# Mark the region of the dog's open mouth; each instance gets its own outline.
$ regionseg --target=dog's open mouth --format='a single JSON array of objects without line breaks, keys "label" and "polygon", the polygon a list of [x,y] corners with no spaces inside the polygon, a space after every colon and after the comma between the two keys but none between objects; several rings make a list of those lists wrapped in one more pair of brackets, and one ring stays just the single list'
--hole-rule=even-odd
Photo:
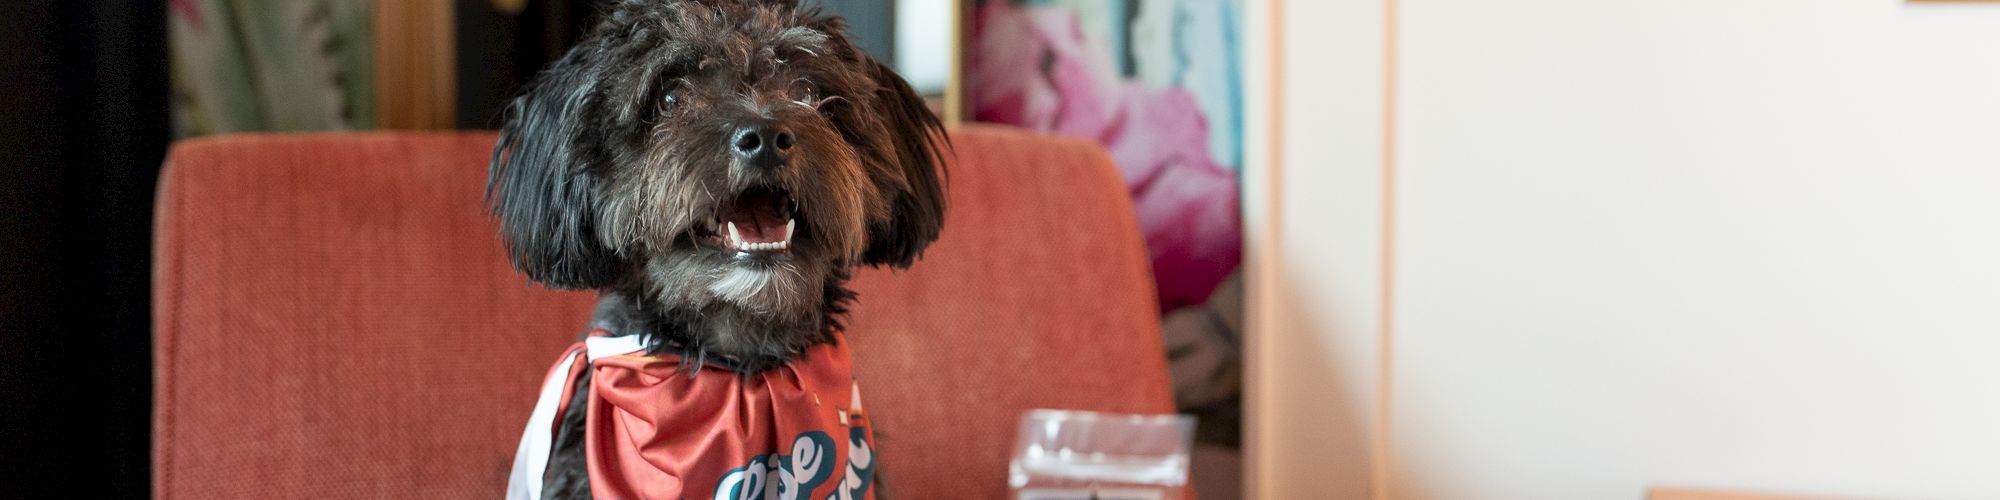
[{"label": "dog's open mouth", "polygon": [[794,217],[797,210],[787,191],[776,187],[756,186],[741,192],[721,207],[715,223],[714,235],[708,239],[727,251],[746,253],[782,253],[790,251],[796,224]]}]

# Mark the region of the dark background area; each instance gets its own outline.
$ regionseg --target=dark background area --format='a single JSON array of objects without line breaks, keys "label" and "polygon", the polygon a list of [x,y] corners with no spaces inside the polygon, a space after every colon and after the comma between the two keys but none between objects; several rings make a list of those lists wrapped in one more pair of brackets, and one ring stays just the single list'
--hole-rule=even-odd
[{"label": "dark background area", "polygon": [[495,10],[492,0],[455,0],[457,97],[456,112],[457,127],[463,129],[498,128],[500,114],[506,102],[541,68],[560,57],[563,51],[579,37],[604,0],[530,0],[518,15]]},{"label": "dark background area", "polygon": [[160,163],[170,138],[165,2],[158,0],[11,0],[0,3],[0,144],[0,470],[6,471],[6,497],[129,498],[147,496],[150,404],[149,264],[153,191]]},{"label": "dark background area", "polygon": [[[161,163],[172,139],[166,0],[0,0],[0,472],[7,480],[0,498],[141,498],[149,495],[151,394],[150,269],[154,193]],[[519,16],[496,12],[488,0],[457,0],[458,127],[494,128],[500,107],[529,78],[579,36],[601,0],[532,0]],[[826,11],[849,16],[854,36],[877,57],[891,61],[892,2],[877,0],[827,0]]]}]

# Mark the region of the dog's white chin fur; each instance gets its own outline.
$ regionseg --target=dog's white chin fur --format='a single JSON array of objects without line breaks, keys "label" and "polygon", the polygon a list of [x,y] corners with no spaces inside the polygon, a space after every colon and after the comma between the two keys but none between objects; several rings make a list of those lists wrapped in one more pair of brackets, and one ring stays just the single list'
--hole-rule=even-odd
[{"label": "dog's white chin fur", "polygon": [[791,310],[787,301],[804,300],[811,292],[806,279],[794,264],[784,263],[776,266],[761,268],[731,266],[724,270],[718,278],[711,282],[708,288],[718,298],[752,310],[770,311]]}]

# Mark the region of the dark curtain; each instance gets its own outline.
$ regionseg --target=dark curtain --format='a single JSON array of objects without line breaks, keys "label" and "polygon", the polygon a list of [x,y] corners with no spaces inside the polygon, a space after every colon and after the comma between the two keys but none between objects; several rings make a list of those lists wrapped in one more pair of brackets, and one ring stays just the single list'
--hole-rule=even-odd
[{"label": "dark curtain", "polygon": [[149,493],[150,352],[149,301],[151,212],[159,166],[170,137],[164,0],[0,0],[0,469],[9,498],[139,498]]}]

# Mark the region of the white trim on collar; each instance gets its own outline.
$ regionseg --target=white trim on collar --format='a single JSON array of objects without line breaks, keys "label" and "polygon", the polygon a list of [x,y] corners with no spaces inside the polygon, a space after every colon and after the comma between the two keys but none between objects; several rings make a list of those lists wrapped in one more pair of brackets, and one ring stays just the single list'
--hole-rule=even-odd
[{"label": "white trim on collar", "polygon": [[584,342],[586,346],[588,358],[593,361],[606,357],[628,354],[643,351],[647,343],[644,335],[636,335],[614,336],[593,336],[585,338]]}]

